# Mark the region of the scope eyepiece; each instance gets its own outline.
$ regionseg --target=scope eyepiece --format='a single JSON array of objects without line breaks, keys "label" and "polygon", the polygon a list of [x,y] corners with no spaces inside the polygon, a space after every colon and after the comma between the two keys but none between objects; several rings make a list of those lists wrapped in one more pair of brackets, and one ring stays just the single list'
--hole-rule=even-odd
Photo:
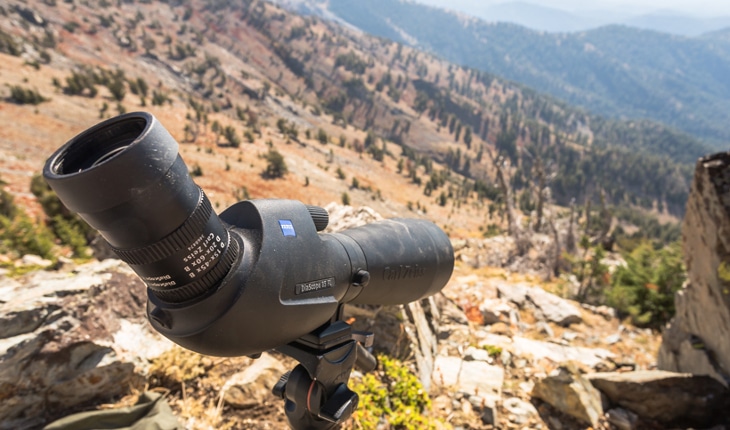
[{"label": "scope eyepiece", "polygon": [[77,213],[103,236],[120,258],[129,264],[146,283],[154,295],[165,302],[180,303],[203,296],[227,275],[240,250],[237,242],[231,239],[229,232],[218,217],[204,193],[191,179],[185,164],[179,155],[177,142],[151,114],[137,111],[107,120],[79,134],[54,153],[46,163],[42,174],[67,207]]}]

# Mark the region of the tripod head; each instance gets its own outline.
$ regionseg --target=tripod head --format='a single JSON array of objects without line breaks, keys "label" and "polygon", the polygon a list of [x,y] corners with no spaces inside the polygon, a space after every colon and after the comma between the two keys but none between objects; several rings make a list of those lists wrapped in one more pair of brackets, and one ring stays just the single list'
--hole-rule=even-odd
[{"label": "tripod head", "polygon": [[[174,140],[151,114],[139,112],[112,118],[84,131],[55,152],[47,161],[42,174],[64,204],[100,232],[122,261],[126,261],[148,286],[147,315],[154,329],[181,346],[200,353],[218,356],[254,355],[277,348],[299,359],[303,356],[286,345],[294,345],[316,355],[334,347],[329,338],[312,343],[305,339],[322,334],[338,323],[340,306],[346,303],[375,304],[404,304],[439,292],[451,276],[454,261],[452,245],[445,233],[430,221],[411,219],[387,220],[333,234],[320,233],[329,223],[326,210],[291,200],[268,199],[241,201],[217,216],[203,190],[192,181]],[[314,381],[318,371],[305,368]]]}]

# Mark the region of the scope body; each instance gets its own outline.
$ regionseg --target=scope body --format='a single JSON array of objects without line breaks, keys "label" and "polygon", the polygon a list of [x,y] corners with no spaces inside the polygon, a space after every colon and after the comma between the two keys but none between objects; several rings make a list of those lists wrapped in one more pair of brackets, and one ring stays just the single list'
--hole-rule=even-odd
[{"label": "scope body", "polygon": [[330,321],[341,304],[404,304],[440,292],[453,272],[453,249],[446,233],[429,221],[413,219],[386,220],[336,233],[322,233],[322,210],[293,200],[267,199],[241,201],[216,216],[204,192],[190,178],[175,141],[151,114],[136,112],[107,120],[73,138],[50,157],[44,168],[44,177],[64,204],[98,230],[122,259],[148,284],[147,316],[155,329],[179,345],[204,354],[219,356],[254,355],[292,342]]}]

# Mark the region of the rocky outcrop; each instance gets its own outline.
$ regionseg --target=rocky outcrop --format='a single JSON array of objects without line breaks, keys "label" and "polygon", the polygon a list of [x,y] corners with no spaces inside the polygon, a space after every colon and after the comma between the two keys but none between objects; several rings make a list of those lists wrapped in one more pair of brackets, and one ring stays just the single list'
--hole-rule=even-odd
[{"label": "rocky outcrop", "polygon": [[282,376],[287,370],[281,362],[268,353],[265,353],[244,370],[230,377],[229,379],[221,390],[221,396],[226,403],[236,408],[251,408],[263,403],[270,395],[272,389]]},{"label": "rocky outcrop", "polygon": [[579,308],[569,303],[569,302],[538,287],[533,287],[522,284],[505,284],[498,285],[498,289],[500,297],[510,301],[521,307],[528,305],[535,309],[536,317],[564,326],[579,322],[582,320]]},{"label": "rocky outcrop", "polygon": [[721,153],[700,160],[697,164],[692,188],[683,225],[683,244],[688,273],[688,282],[677,294],[675,300],[676,314],[665,331],[658,357],[658,367],[665,370],[711,376],[727,386],[730,375],[730,153]]},{"label": "rocky outcrop", "polygon": [[622,373],[599,373],[584,375],[588,380],[608,398],[611,403],[630,411],[644,419],[657,421],[667,426],[696,427],[704,428],[720,423],[718,417],[723,419],[729,405],[728,391],[722,384],[708,376],[698,376],[662,371],[638,371]]},{"label": "rocky outcrop", "polygon": [[603,411],[600,392],[593,387],[590,382],[581,375],[579,371],[571,366],[561,366],[545,378],[541,379],[535,384],[532,395],[550,404],[560,411],[594,427],[598,426]]},{"label": "rocky outcrop", "polygon": [[332,202],[325,207],[329,215],[329,222],[325,232],[336,232],[365,225],[383,219],[383,217],[371,208],[365,206],[354,208],[356,207],[342,205]]},{"label": "rocky outcrop", "polygon": [[106,260],[60,271],[38,271],[21,278],[4,278],[0,279],[0,330],[0,400],[0,429],[20,429],[38,426],[45,421],[87,404],[95,404],[127,393],[133,387],[141,388],[144,384],[144,372],[150,358],[156,357],[172,345],[149,329],[144,314],[146,295],[145,286],[127,266],[117,260]]}]

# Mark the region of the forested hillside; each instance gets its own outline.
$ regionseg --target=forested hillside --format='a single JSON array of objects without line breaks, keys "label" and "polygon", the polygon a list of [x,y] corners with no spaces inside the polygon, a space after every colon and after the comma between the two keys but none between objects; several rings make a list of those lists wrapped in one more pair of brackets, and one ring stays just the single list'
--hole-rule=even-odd
[{"label": "forested hillside", "polygon": [[[69,70],[67,77],[53,82],[59,92],[80,97],[96,97],[95,85],[107,85],[113,96],[101,106],[100,117],[111,115],[114,103],[130,92],[141,98],[141,104],[165,105],[178,97],[186,101],[190,112],[184,122],[185,138],[194,141],[210,130],[233,146],[262,134],[258,116],[272,109],[280,116],[268,123],[296,141],[311,132],[304,119],[327,115],[344,131],[353,126],[366,132],[364,138],[339,143],[376,160],[398,160],[398,171],[422,190],[423,198],[458,207],[474,196],[479,202],[501,199],[494,163],[503,164],[521,209],[528,211],[542,204],[545,189],[550,188],[551,201],[564,205],[604,199],[608,204],[649,209],[681,216],[688,193],[691,163],[708,149],[694,139],[653,123],[642,121],[624,122],[602,119],[500,78],[477,70],[451,64],[398,43],[360,35],[315,17],[300,17],[263,2],[249,0],[234,2],[215,0],[162,3],[147,1],[132,20],[121,18],[116,6],[103,0],[86,4],[53,3],[34,10],[19,4],[2,9],[6,17],[21,21],[23,26],[3,25],[0,51],[29,58],[29,63],[38,67],[60,65]],[[30,88],[19,84],[8,98],[18,103],[40,103]],[[164,69],[157,82],[142,84],[136,70]],[[111,44],[125,56],[118,68],[102,59]],[[56,63],[55,48],[75,54],[78,64]],[[208,123],[209,114],[230,117],[232,124]],[[337,136],[312,130],[324,144]],[[243,95],[252,102],[248,107],[237,101]],[[283,102],[286,97],[300,107]]]},{"label": "forested hillside", "polygon": [[367,32],[432,52],[450,61],[483,70],[526,85],[602,115],[619,118],[651,118],[682,130],[721,148],[730,140],[730,132],[726,126],[730,117],[730,46],[703,37],[691,38],[621,26],[610,26],[584,32],[556,34],[536,32],[514,24],[489,23],[411,2],[396,0],[376,0],[365,2],[352,2],[345,0],[331,0],[328,5],[328,10]]}]

